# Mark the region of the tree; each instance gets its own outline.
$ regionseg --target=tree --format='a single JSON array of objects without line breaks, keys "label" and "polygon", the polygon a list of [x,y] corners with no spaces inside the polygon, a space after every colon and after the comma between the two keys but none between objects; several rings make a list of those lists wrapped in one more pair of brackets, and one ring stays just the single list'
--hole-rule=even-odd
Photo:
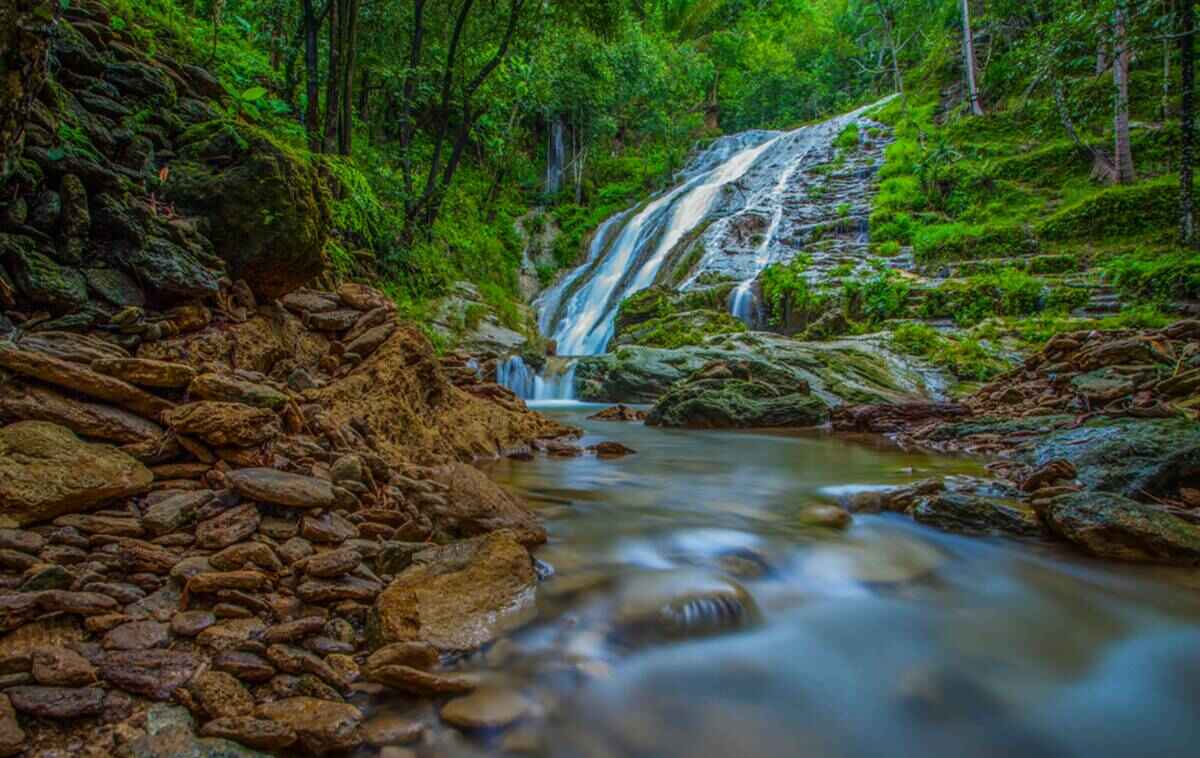
[{"label": "tree", "polygon": [[899,60],[895,31],[892,20],[882,0],[875,0],[882,21],[886,42],[891,54],[894,81],[896,90],[903,100],[905,96]]},{"label": "tree", "polygon": [[977,62],[975,53],[973,31],[972,31],[969,0],[961,0],[961,4],[964,64],[971,114],[979,116],[985,115],[981,103],[977,83]]},{"label": "tree", "polygon": [[1194,51],[1195,19],[1194,0],[1182,0],[1179,5],[1181,84],[1181,110],[1180,114],[1181,134],[1180,187],[1180,209],[1181,239],[1185,245],[1197,246],[1195,221],[1193,175],[1195,155],[1195,72]]},{"label": "tree", "polygon": [[1129,75],[1131,58],[1131,41],[1127,26],[1128,17],[1124,2],[1119,2],[1115,11],[1113,28],[1114,38],[1114,52],[1113,75],[1116,91],[1114,120],[1116,183],[1127,184],[1136,181],[1132,152],[1130,133]]},{"label": "tree", "polygon": [[33,103],[46,79],[49,62],[49,44],[58,19],[60,5],[58,0],[0,0],[0,77],[0,182],[10,176],[23,149],[26,119]]},{"label": "tree", "polygon": [[[313,0],[303,0],[303,14],[302,25],[304,41],[304,49],[306,80],[306,107],[304,120],[307,132],[309,148],[314,152],[319,151],[321,146],[320,129],[319,78],[318,37],[321,21],[314,11]],[[332,0],[327,0],[326,11],[327,11]]]}]

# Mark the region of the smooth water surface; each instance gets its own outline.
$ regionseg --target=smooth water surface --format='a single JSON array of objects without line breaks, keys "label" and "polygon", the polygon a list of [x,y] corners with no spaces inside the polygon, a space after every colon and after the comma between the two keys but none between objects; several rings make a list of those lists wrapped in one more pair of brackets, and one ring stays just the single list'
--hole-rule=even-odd
[{"label": "smooth water surface", "polygon": [[[489,752],[519,744],[555,756],[1071,756],[1183,756],[1200,754],[1200,606],[1190,573],[1114,566],[1084,559],[1051,545],[953,536],[921,527],[898,515],[859,515],[846,532],[802,527],[796,516],[807,502],[833,502],[858,488],[898,484],[933,475],[981,473],[976,463],[897,452],[879,444],[820,435],[676,431],[584,420],[591,407],[557,406],[543,410],[586,430],[585,443],[613,438],[639,451],[637,455],[610,461],[586,458],[496,462],[486,468],[495,478],[528,498],[547,520],[551,542],[536,554],[557,572],[539,588],[540,620],[467,666],[481,666],[538,701],[537,715],[509,733],[470,743]],[[620,617],[667,586],[685,588],[744,585],[759,610],[750,626],[696,639],[656,639],[620,634]]]}]

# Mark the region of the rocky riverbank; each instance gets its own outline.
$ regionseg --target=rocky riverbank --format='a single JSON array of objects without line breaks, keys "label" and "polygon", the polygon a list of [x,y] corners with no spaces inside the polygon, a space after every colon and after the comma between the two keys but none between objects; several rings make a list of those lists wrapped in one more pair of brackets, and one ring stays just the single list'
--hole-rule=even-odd
[{"label": "rocky riverbank", "polygon": [[848,503],[852,509],[907,512],[920,522],[953,531],[1057,538],[1104,559],[1200,566],[1200,425],[1196,418],[1200,386],[1200,322],[1182,321],[1160,330],[1089,331],[1059,335],[1015,370],[996,379],[960,403],[847,406],[834,412],[833,428],[841,431],[887,433],[909,446],[997,459],[990,467],[999,481],[983,485],[931,480],[897,491],[864,495]]}]

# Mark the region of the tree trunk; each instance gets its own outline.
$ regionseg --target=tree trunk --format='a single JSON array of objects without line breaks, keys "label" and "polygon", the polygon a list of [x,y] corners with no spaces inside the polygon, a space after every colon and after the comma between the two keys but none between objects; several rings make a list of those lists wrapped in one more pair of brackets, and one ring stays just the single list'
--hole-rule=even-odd
[{"label": "tree trunk", "polygon": [[964,66],[966,77],[970,107],[972,115],[979,116],[985,115],[981,103],[977,83],[977,66],[971,22],[969,0],[961,0]]},{"label": "tree trunk", "polygon": [[341,110],[339,122],[339,137],[338,142],[340,154],[348,156],[352,154],[354,94],[354,72],[356,59],[357,21],[360,0],[340,0],[343,4],[339,16],[339,21],[342,28],[341,35],[342,61]]},{"label": "tree trunk", "polygon": [[1093,162],[1093,177],[1108,182],[1115,180],[1117,170],[1111,158],[1105,153],[1083,142],[1075,126],[1065,99],[1061,80],[1055,79],[1053,88],[1055,104],[1065,130],[1079,151],[1092,158]]},{"label": "tree trunk", "polygon": [[49,45],[57,23],[60,6],[58,0],[0,0],[0,79],[0,183],[11,175],[23,149],[27,116],[32,105],[47,77],[49,60]]},{"label": "tree trunk", "polygon": [[318,23],[313,7],[313,0],[303,0],[306,85],[306,100],[305,123],[310,151],[318,152],[321,146],[320,131],[318,38]]},{"label": "tree trunk", "polygon": [[1114,28],[1115,37],[1114,82],[1116,89],[1116,101],[1114,122],[1115,146],[1116,181],[1122,185],[1136,181],[1130,138],[1129,91],[1128,79],[1131,59],[1130,41],[1126,32],[1126,12],[1123,6],[1119,6],[1116,12]]},{"label": "tree trunk", "polygon": [[1182,0],[1180,4],[1180,24],[1181,28],[1180,47],[1181,79],[1181,163],[1180,167],[1181,203],[1180,211],[1181,237],[1184,244],[1195,247],[1197,242],[1195,223],[1193,177],[1195,150],[1195,92],[1194,39],[1195,29],[1194,6],[1195,0]]},{"label": "tree trunk", "polygon": [[323,148],[323,152],[332,153],[338,149],[338,135],[340,120],[340,103],[339,99],[341,79],[340,22],[340,0],[329,0],[328,22],[329,28],[326,79],[326,94]]},{"label": "tree trunk", "polygon": [[891,53],[892,64],[895,87],[902,99],[905,97],[901,72],[898,62],[898,54],[891,20],[886,10],[882,0],[876,0],[876,4],[880,14],[884,28],[887,43]]}]

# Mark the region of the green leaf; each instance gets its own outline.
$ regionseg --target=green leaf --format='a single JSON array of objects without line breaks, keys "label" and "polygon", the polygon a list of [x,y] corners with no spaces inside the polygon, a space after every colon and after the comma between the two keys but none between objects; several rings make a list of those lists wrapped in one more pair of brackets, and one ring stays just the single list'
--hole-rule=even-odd
[{"label": "green leaf", "polygon": [[61,161],[66,155],[65,149],[61,147],[52,147],[47,152],[47,157],[52,161]]},{"label": "green leaf", "polygon": [[71,0],[59,0],[59,5],[61,9],[65,11],[69,8],[71,4]]},{"label": "green leaf", "polygon": [[258,86],[247,89],[243,92],[240,98],[248,102],[252,102],[260,99],[266,95],[268,91],[263,87]]}]

